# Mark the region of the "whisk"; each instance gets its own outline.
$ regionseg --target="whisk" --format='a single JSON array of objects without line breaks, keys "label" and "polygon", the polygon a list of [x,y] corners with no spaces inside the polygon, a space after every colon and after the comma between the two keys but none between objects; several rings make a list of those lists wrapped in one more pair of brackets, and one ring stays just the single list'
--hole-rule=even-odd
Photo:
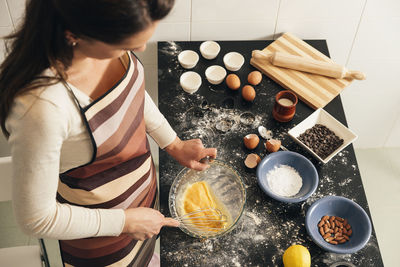
[{"label": "whisk", "polygon": [[219,209],[211,207],[204,207],[206,208],[201,208],[192,212],[186,213],[179,217],[175,218],[177,220],[185,226],[189,227],[193,227],[201,231],[206,232],[218,232],[225,229],[228,220],[226,215],[222,213]]}]

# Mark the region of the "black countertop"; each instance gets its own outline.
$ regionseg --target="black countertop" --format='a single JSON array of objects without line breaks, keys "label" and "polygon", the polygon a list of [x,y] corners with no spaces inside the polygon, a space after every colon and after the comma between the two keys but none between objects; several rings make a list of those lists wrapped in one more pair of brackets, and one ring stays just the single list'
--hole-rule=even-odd
[{"label": "black countertop", "polygon": [[[285,123],[279,123],[272,118],[272,109],[275,95],[283,88],[264,75],[262,83],[254,87],[258,96],[252,104],[243,101],[239,91],[230,91],[224,83],[217,85],[208,84],[204,72],[207,67],[215,64],[223,66],[222,58],[227,52],[236,51],[245,56],[245,65],[236,73],[240,78],[243,86],[246,82],[248,73],[254,69],[249,63],[252,50],[265,48],[271,41],[220,41],[221,51],[215,60],[207,60],[201,57],[199,50],[200,42],[158,42],[159,108],[175,130],[182,139],[201,138],[205,146],[218,148],[218,158],[234,167],[241,174],[246,186],[247,197],[245,210],[236,228],[228,234],[218,238],[203,240],[193,238],[185,234],[178,228],[163,228],[161,232],[161,266],[283,266],[282,256],[286,248],[293,244],[302,244],[309,249],[312,259],[312,266],[327,266],[340,261],[348,261],[357,266],[384,266],[374,230],[367,245],[355,254],[337,254],[326,252],[313,243],[305,229],[305,213],[312,203],[327,195],[343,196],[353,200],[362,206],[370,216],[370,214],[353,147],[351,144],[326,164],[322,164],[290,139],[287,132],[314,111],[300,100],[298,104],[296,114],[292,121]],[[243,145],[243,136],[249,133],[256,133],[260,124],[273,131],[274,137],[281,139],[284,146],[291,150],[302,154],[311,160],[317,169],[320,181],[317,191],[308,199],[302,203],[292,204],[281,203],[265,195],[257,184],[255,171],[246,169],[243,162],[246,155],[250,152]],[[200,59],[194,70],[202,76],[202,84],[199,90],[191,95],[183,91],[179,84],[179,77],[185,70],[178,63],[177,56],[181,50],[191,49],[199,53]],[[160,201],[162,213],[169,217],[168,196],[170,187],[178,172],[183,168],[164,151],[160,149]],[[323,108],[341,122],[347,125],[340,95]],[[326,40],[305,41],[329,57]],[[215,125],[227,120],[234,123],[231,130],[225,133],[217,130]],[[250,112],[257,116],[251,125],[241,119],[241,113]],[[256,151],[262,158],[267,154],[261,141]]]}]

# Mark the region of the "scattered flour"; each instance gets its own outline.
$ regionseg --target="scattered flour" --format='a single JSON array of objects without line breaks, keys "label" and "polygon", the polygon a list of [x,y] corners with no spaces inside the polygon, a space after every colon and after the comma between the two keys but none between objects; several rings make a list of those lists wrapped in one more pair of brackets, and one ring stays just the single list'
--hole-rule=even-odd
[{"label": "scattered flour", "polygon": [[345,186],[351,182],[352,182],[352,180],[349,176],[349,178],[347,178],[341,182],[340,181],[339,186],[343,187],[344,186]]},{"label": "scattered flour", "polygon": [[167,46],[162,49],[160,49],[161,52],[168,55],[175,57],[182,51],[181,47],[175,42],[171,41],[169,41]]},{"label": "scattered flour", "polygon": [[287,165],[280,165],[269,171],[266,176],[268,184],[273,192],[281,196],[289,197],[297,194],[300,190],[302,186],[302,179],[298,172],[292,167]]},{"label": "scattered flour", "polygon": [[[187,139],[200,138],[206,146],[217,147],[219,155],[229,154],[229,159],[231,154],[235,154],[243,159],[242,148],[238,146],[236,150],[221,144],[221,136],[237,135],[239,133],[244,133],[249,131],[249,129],[255,129],[261,122],[261,115],[254,115],[254,119],[249,123],[243,120],[243,114],[250,113],[245,111],[241,111],[237,109],[223,108],[218,108],[212,105],[208,105],[203,97],[199,95],[191,96],[191,98],[197,98],[196,102],[203,103],[199,105],[194,105],[186,111],[176,115],[175,119],[181,123],[175,130],[180,133],[181,136]],[[183,94],[174,99],[177,103],[181,102],[184,103],[188,101],[187,95]]]},{"label": "scattered flour", "polygon": [[247,216],[251,217],[254,221],[254,222],[256,225],[260,225],[261,223],[261,219],[254,213],[249,211],[248,213],[247,211]]}]

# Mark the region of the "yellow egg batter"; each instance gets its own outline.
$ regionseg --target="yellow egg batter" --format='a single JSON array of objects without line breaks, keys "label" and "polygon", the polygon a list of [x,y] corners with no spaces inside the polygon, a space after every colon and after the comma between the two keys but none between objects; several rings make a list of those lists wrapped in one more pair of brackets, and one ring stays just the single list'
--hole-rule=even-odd
[{"label": "yellow egg batter", "polygon": [[[224,229],[230,222],[230,217],[224,205],[216,198],[211,189],[209,185],[206,181],[201,181],[191,184],[185,191],[183,195],[183,209],[184,215],[189,217],[194,227],[201,229],[199,230],[213,231],[217,232]],[[223,216],[219,216],[215,210],[207,210],[207,208],[213,208],[219,210]],[[195,214],[187,215],[191,213]],[[201,212],[197,211],[201,210]]]}]

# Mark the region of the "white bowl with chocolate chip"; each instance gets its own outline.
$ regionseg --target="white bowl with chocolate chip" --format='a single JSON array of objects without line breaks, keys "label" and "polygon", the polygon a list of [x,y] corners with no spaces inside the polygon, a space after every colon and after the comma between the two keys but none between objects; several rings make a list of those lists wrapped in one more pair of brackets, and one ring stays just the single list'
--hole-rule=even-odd
[{"label": "white bowl with chocolate chip", "polygon": [[[358,136],[326,111],[320,108],[315,111],[309,116],[293,128],[288,131],[289,136],[297,143],[305,149],[316,158],[325,164],[350,144],[356,140]],[[317,132],[321,130],[316,128],[322,126],[327,129],[327,133]],[[340,144],[329,140],[343,140]]]}]

